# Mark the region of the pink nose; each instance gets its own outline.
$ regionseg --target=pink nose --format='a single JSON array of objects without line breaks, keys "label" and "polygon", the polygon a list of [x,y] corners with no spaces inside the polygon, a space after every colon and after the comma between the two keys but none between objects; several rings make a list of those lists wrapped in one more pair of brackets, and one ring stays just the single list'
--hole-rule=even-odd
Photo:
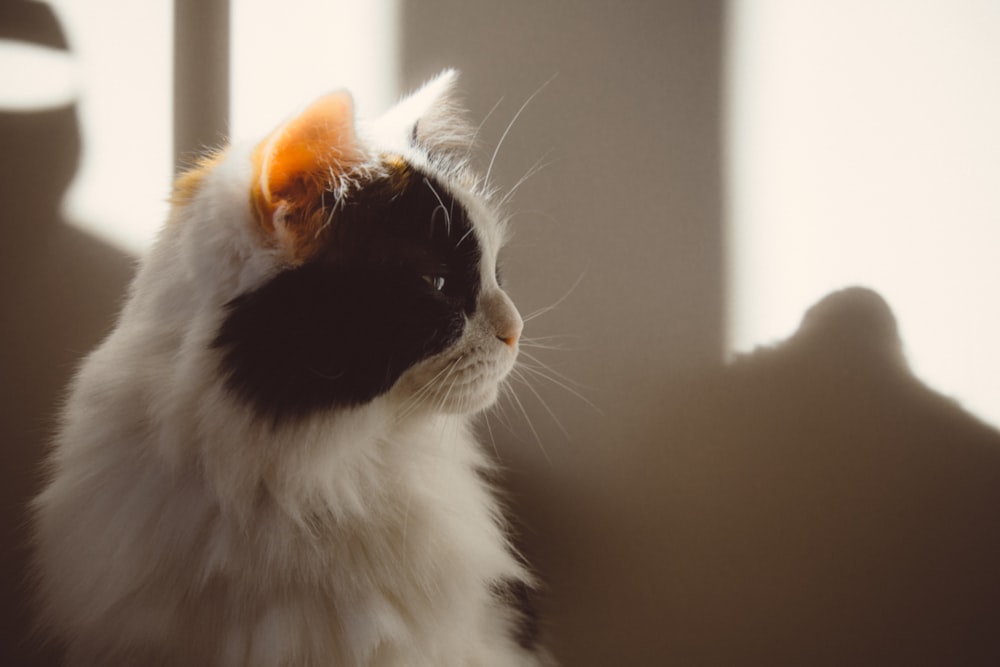
[{"label": "pink nose", "polygon": [[497,289],[484,294],[480,303],[490,327],[496,338],[509,347],[514,348],[517,344],[523,330],[523,321],[507,294]]},{"label": "pink nose", "polygon": [[515,347],[517,343],[518,339],[518,335],[508,335],[506,336],[500,335],[496,337],[510,347]]},{"label": "pink nose", "polygon": [[494,324],[497,338],[511,348],[515,348],[523,330],[523,321],[513,306],[509,301],[505,299],[505,307],[502,311],[502,313],[497,319]]}]

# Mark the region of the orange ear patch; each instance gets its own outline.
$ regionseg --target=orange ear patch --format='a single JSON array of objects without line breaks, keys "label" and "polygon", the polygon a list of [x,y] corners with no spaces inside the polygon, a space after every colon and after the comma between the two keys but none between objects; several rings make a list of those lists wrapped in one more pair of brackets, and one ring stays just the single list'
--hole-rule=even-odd
[{"label": "orange ear patch", "polygon": [[302,262],[309,256],[326,221],[323,203],[325,194],[337,188],[340,177],[362,162],[363,158],[357,142],[354,125],[353,101],[348,92],[336,92],[319,99],[296,117],[280,127],[258,146],[253,156],[254,174],[251,198],[263,230],[285,248],[293,262]]}]

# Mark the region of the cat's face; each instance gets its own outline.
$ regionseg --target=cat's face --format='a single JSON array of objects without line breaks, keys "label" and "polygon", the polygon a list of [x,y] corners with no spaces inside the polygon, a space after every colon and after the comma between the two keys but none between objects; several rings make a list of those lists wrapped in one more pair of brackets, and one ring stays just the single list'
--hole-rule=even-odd
[{"label": "cat's face", "polygon": [[247,197],[257,229],[251,234],[273,265],[264,279],[227,301],[212,347],[218,351],[227,387],[239,398],[276,421],[340,407],[358,406],[388,394],[406,411],[474,412],[491,404],[515,360],[523,320],[499,284],[497,255],[503,242],[502,224],[473,186],[454,148],[467,152],[447,125],[451,113],[440,89],[399,132],[399,108],[389,114],[398,142],[382,127],[355,129],[350,99],[341,93],[323,99],[261,143],[251,156],[253,175]]}]

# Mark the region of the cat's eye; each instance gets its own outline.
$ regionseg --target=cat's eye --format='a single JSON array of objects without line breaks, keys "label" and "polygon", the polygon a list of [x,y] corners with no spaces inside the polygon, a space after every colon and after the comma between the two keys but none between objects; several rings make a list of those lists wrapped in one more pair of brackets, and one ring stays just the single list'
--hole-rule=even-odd
[{"label": "cat's eye", "polygon": [[423,280],[435,290],[440,291],[444,288],[445,282],[444,276],[438,275],[422,275]]}]

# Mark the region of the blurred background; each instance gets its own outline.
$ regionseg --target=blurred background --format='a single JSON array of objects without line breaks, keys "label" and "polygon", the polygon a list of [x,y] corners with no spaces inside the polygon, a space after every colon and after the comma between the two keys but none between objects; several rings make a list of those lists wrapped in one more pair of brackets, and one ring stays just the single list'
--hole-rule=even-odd
[{"label": "blurred background", "polygon": [[0,7],[0,301],[2,312],[0,415],[3,621],[0,665],[56,665],[55,653],[31,640],[26,600],[24,503],[38,489],[38,467],[60,395],[78,360],[109,331],[135,263],[162,223],[172,175],[206,147],[260,135],[298,105],[331,88],[351,88],[362,115],[374,115],[446,66],[461,70],[460,92],[474,124],[482,121],[480,160],[483,167],[506,132],[492,174],[496,184],[517,190],[511,201],[515,236],[504,257],[509,290],[526,317],[525,384],[482,421],[482,433],[496,446],[524,549],[546,583],[540,602],[551,647],[566,665],[995,665],[1000,663],[1000,314],[996,299],[1000,270],[1000,4],[987,0],[819,0],[507,1],[503,2],[288,0],[280,4],[238,0],[95,0],[91,2],[4,0]]}]

